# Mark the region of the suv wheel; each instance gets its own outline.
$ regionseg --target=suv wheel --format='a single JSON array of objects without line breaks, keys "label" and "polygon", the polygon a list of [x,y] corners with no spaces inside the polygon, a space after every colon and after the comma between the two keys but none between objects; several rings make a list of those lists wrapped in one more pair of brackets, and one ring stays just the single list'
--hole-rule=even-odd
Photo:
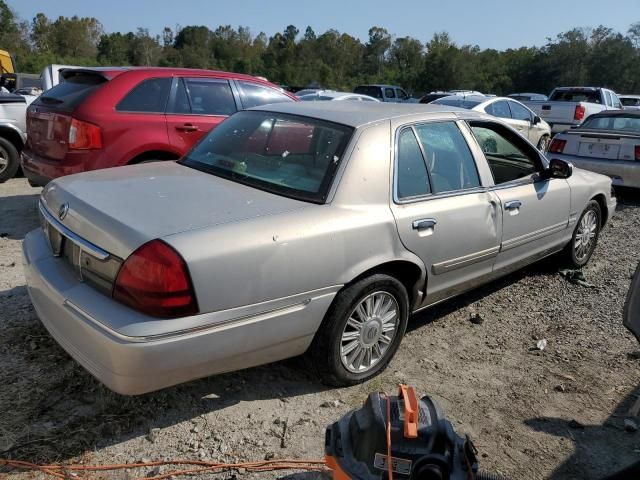
[{"label": "suv wheel", "polygon": [[0,184],[14,177],[19,167],[19,153],[15,146],[9,141],[4,138],[0,138]]},{"label": "suv wheel", "polygon": [[337,386],[353,385],[370,379],[384,369],[396,352],[407,327],[409,303],[405,287],[396,278],[382,274],[375,274],[350,285],[338,293],[313,341],[308,354],[312,367],[325,382]]}]

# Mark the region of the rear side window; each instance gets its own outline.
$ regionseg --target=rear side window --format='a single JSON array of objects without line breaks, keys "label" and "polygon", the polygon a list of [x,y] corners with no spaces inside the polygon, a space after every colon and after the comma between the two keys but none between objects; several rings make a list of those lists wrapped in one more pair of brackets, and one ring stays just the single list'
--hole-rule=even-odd
[{"label": "rear side window", "polygon": [[416,125],[415,129],[423,149],[431,181],[433,192],[438,193],[480,187],[480,181],[475,162],[468,145],[458,126],[453,122],[439,122],[420,125]]},{"label": "rear side window", "polygon": [[104,84],[107,83],[107,79],[98,74],[82,72],[68,74],[66,80],[47,91],[38,98],[37,102],[48,105],[59,105],[61,110],[65,110],[70,111],[76,108],[80,103]]},{"label": "rear side window", "polygon": [[272,88],[271,88],[249,82],[237,81],[243,106],[246,109],[267,104],[287,102],[293,101],[290,97]]},{"label": "rear side window", "polygon": [[397,166],[397,195],[399,199],[405,199],[430,194],[431,190],[425,163],[417,140],[411,128],[405,128],[400,134],[398,141]]},{"label": "rear side window", "polygon": [[151,113],[164,113],[172,81],[172,77],[154,78],[145,80],[133,88],[116,106],[116,110],[121,111]]},{"label": "rear side window", "polygon": [[184,81],[190,103],[191,113],[203,115],[223,115],[227,116],[236,112],[236,104],[228,81],[202,78],[186,78]]},{"label": "rear side window", "polygon": [[498,101],[489,105],[485,108],[485,112],[496,117],[503,118],[512,118],[508,103],[505,101]]},{"label": "rear side window", "polygon": [[383,98],[382,94],[382,90],[380,87],[370,86],[362,85],[364,86],[359,86],[355,88],[354,93],[362,94],[370,96],[379,99]]},{"label": "rear side window", "polygon": [[385,88],[385,97],[388,98],[396,98],[396,96],[394,90],[391,88]]}]

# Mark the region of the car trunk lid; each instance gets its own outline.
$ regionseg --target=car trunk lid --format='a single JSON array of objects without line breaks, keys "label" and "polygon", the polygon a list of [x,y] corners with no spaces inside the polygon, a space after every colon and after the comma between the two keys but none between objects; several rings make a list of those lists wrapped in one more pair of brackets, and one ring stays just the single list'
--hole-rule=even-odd
[{"label": "car trunk lid", "polygon": [[596,130],[575,130],[566,132],[576,143],[573,152],[566,151],[569,153],[588,158],[595,158],[609,160],[635,160],[635,147],[640,144],[640,135],[616,131]]},{"label": "car trunk lid", "polygon": [[57,218],[62,209],[69,209],[61,222],[64,226],[83,239],[116,256],[125,259],[138,247],[150,240],[189,230],[245,220],[249,218],[271,215],[306,207],[308,203],[280,196],[189,168],[174,162],[157,163],[128,166],[62,177],[50,183],[43,192],[42,198],[48,212]]}]

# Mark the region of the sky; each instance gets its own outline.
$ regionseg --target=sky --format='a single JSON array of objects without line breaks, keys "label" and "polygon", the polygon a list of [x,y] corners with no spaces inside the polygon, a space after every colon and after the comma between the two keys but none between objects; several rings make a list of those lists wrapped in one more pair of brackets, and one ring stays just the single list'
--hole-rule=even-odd
[{"label": "sky", "polygon": [[24,20],[31,20],[39,11],[51,18],[76,15],[97,17],[107,32],[121,32],[134,31],[139,27],[148,28],[152,34],[160,33],[164,26],[205,25],[214,30],[218,25],[248,26],[254,36],[263,31],[269,36],[293,24],[303,33],[308,24],[319,34],[331,28],[353,35],[366,42],[370,26],[381,26],[397,37],[411,36],[425,42],[437,32],[447,31],[457,44],[470,44],[499,50],[524,46],[540,46],[546,44],[546,39],[576,27],[595,27],[602,24],[625,34],[631,23],[640,21],[640,0],[477,0],[309,0],[236,0],[230,1],[208,0],[54,0],[6,0],[10,7]]}]

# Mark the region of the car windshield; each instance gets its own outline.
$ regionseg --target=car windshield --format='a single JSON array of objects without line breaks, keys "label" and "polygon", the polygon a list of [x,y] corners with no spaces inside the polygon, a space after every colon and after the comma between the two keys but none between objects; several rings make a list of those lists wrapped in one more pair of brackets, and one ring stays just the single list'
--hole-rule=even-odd
[{"label": "car windshield", "polygon": [[613,130],[626,131],[632,133],[640,133],[640,117],[634,116],[597,116],[595,117],[591,117],[586,120],[581,127],[582,130]]},{"label": "car windshield", "polygon": [[324,202],[336,171],[353,130],[349,127],[312,118],[262,111],[243,111],[232,116],[211,132],[184,157],[181,164],[240,183],[292,198],[319,203]]},{"label": "car windshield", "polygon": [[480,101],[466,100],[462,97],[458,99],[450,99],[444,98],[433,101],[432,104],[451,106],[460,108],[471,109],[483,102]]}]

